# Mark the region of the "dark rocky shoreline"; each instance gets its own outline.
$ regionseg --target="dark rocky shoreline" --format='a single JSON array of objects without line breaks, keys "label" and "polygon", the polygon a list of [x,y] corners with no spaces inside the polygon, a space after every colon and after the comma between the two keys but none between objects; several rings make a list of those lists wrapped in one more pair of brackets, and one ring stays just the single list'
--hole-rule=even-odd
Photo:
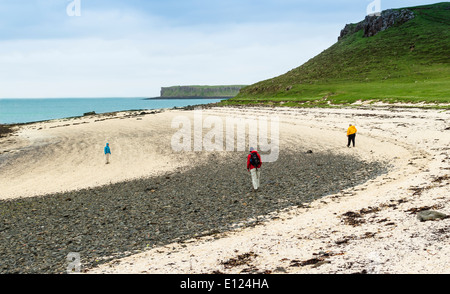
[{"label": "dark rocky shoreline", "polygon": [[[334,155],[330,152],[324,153],[291,152],[283,152],[277,162],[264,164],[262,171],[262,191],[255,193],[251,192],[251,179],[245,167],[246,153],[232,153],[223,157],[212,153],[207,163],[185,171],[180,171],[153,178],[141,179],[100,187],[37,197],[0,201],[0,273],[65,273],[68,264],[67,255],[73,251],[80,254],[83,269],[154,247],[187,240],[198,236],[230,231],[237,222],[247,226],[256,225],[258,217],[290,207],[302,205],[316,199],[365,182],[387,172],[387,165],[382,163],[369,163],[356,160],[350,156]],[[214,158],[222,158],[218,163]]]}]

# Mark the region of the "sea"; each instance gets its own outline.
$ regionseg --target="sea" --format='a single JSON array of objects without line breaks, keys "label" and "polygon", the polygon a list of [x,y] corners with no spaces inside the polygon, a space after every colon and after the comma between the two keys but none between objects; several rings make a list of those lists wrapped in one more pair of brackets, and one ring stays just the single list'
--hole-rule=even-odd
[{"label": "sea", "polygon": [[71,117],[83,116],[87,112],[94,112],[98,114],[111,112],[133,110],[151,110],[190,106],[213,103],[220,101],[224,99],[164,99],[160,98],[156,99],[136,98],[50,98],[48,99],[0,99],[0,124],[9,124],[26,123]]}]

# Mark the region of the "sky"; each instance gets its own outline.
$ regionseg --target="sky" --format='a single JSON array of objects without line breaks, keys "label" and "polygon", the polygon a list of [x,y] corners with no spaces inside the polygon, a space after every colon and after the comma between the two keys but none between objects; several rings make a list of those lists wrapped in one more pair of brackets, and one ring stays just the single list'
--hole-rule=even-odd
[{"label": "sky", "polygon": [[344,24],[359,22],[370,12],[394,8],[431,4],[440,1],[402,0],[327,0],[321,1],[299,0],[132,0],[0,0],[0,98],[131,97],[159,97],[161,87],[181,85],[248,85],[283,74],[301,65],[335,43]]}]

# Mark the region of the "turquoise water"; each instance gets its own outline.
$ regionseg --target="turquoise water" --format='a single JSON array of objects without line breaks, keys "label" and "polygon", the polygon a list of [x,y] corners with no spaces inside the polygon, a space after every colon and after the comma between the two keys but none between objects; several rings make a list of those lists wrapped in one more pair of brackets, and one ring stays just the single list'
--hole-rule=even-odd
[{"label": "turquoise water", "polygon": [[94,111],[97,113],[101,113],[130,110],[153,109],[157,109],[179,107],[219,102],[221,99],[164,99],[146,100],[143,98],[64,98],[62,99],[0,99],[0,124],[24,123],[78,116],[83,116],[84,113]]}]

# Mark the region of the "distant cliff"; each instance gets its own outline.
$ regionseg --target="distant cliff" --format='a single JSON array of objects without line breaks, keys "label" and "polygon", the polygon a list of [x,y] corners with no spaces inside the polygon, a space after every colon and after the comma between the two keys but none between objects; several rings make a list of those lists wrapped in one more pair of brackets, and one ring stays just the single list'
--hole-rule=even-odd
[{"label": "distant cliff", "polygon": [[245,85],[231,85],[227,86],[184,86],[162,87],[161,90],[161,97],[164,98],[230,98],[235,97],[244,86]]}]

